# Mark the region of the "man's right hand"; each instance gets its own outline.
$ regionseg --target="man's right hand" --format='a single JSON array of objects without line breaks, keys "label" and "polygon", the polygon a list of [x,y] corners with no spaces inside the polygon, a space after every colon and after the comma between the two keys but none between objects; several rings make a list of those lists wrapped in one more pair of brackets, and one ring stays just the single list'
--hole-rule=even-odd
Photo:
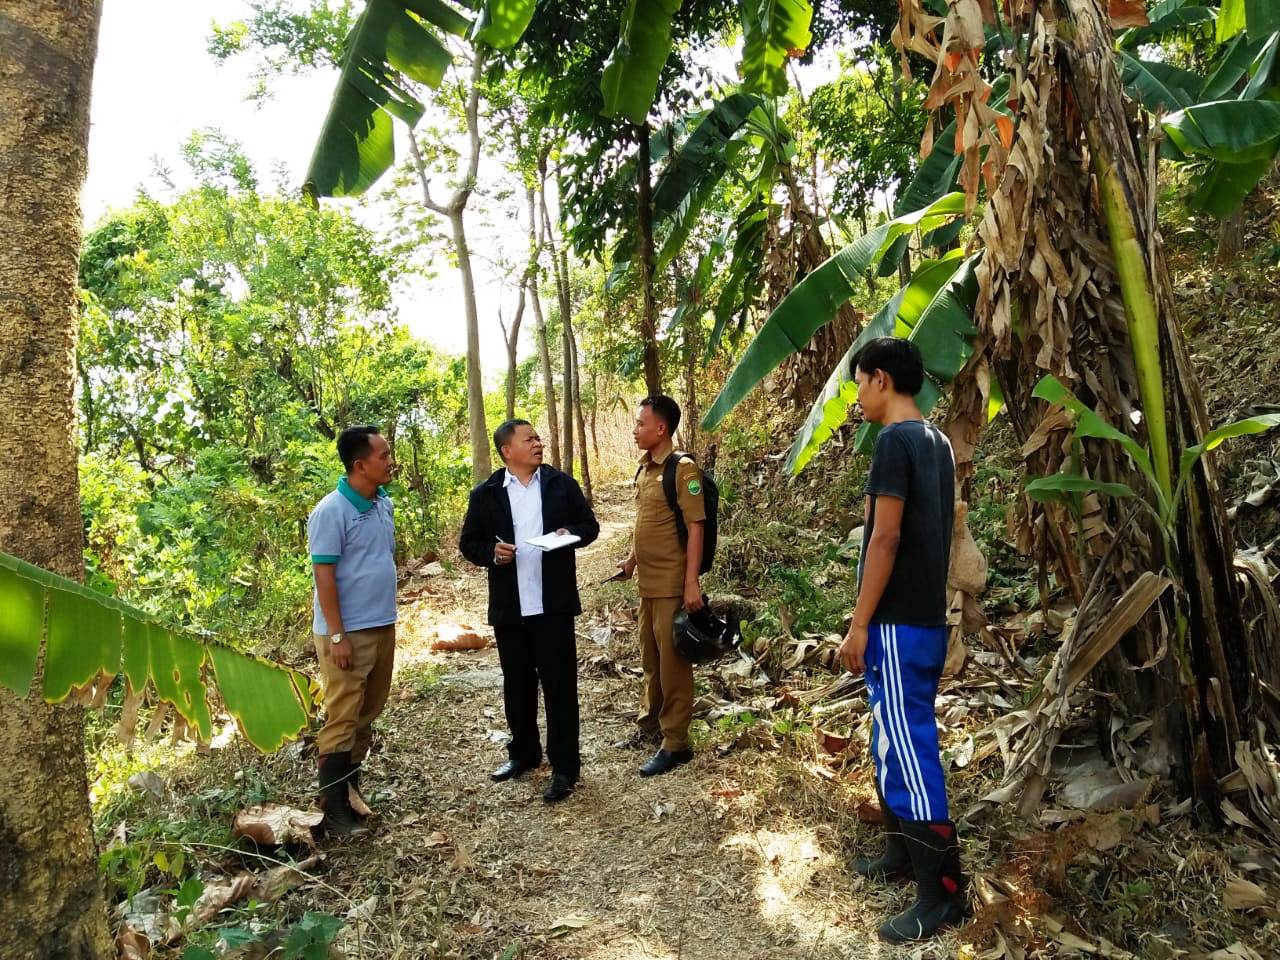
[{"label": "man's right hand", "polygon": [[494,557],[494,561],[496,565],[506,565],[513,562],[516,552],[516,545],[500,542],[495,544]]},{"label": "man's right hand", "polygon": [[620,572],[619,580],[629,580],[633,575],[637,562],[633,555],[617,564]]},{"label": "man's right hand", "polygon": [[353,663],[353,649],[350,641],[344,636],[340,643],[330,643],[330,655],[335,665],[341,670],[351,670]]}]

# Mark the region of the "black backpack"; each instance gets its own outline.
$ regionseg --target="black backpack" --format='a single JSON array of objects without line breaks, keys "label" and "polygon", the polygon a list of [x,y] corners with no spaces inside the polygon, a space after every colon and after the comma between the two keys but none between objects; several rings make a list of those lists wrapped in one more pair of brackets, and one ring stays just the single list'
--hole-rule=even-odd
[{"label": "black backpack", "polygon": [[[718,509],[720,497],[718,487],[713,478],[704,471],[702,475],[702,490],[705,512],[703,551],[698,572],[705,574],[711,570],[718,539]],[[662,480],[663,490],[668,504],[675,516],[680,544],[687,547],[688,533],[678,501],[676,485],[676,476],[679,460],[684,457],[697,461],[691,454],[675,451],[665,460]],[[637,471],[636,480],[640,475],[642,467]]]}]

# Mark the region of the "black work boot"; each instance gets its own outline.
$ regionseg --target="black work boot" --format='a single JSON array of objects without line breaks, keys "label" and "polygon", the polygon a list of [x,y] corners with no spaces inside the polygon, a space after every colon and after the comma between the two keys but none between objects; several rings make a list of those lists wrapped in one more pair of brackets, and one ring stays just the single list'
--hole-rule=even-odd
[{"label": "black work boot", "polygon": [[369,831],[363,825],[351,806],[348,794],[348,784],[353,768],[349,752],[322,755],[318,759],[319,795],[319,805],[324,814],[322,826],[329,834],[340,837],[353,837],[366,835]]},{"label": "black work boot", "polygon": [[883,816],[886,841],[886,851],[876,858],[858,857],[851,861],[853,871],[868,879],[879,882],[890,881],[899,882],[909,880],[912,874],[912,866],[905,838],[902,833],[899,819],[889,807],[877,781],[876,790]]},{"label": "black work boot", "polygon": [[880,939],[895,944],[930,938],[941,929],[963,922],[966,911],[966,880],[961,870],[955,825],[951,822],[925,822],[899,820],[917,884],[916,899],[906,910],[882,924],[878,931]]}]

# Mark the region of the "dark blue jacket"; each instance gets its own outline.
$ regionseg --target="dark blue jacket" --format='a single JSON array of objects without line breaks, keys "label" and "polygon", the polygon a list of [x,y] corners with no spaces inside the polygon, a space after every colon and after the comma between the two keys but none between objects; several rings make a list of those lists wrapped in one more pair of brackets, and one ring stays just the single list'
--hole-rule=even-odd
[{"label": "dark blue jacket", "polygon": [[[514,525],[508,496],[503,484],[506,470],[502,468],[472,490],[460,538],[461,553],[471,562],[488,570],[489,591],[488,622],[493,625],[515,625],[521,622],[516,563],[498,565],[493,561],[497,536],[507,543],[515,542]],[[542,567],[544,613],[576,616],[582,612],[576,578],[575,550],[593,542],[599,536],[599,525],[578,484],[571,476],[544,464],[539,468],[544,534],[563,528],[582,539],[574,546],[544,553]]]}]

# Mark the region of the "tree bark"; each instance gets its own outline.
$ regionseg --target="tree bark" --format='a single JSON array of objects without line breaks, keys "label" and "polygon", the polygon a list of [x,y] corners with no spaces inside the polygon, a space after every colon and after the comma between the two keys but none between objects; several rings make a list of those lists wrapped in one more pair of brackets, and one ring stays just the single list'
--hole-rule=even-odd
[{"label": "tree bark", "polygon": [[535,319],[535,330],[542,374],[549,432],[550,436],[552,465],[560,469],[562,464],[558,412],[554,376],[552,367],[546,326],[537,287],[537,276],[529,278],[529,296]]},{"label": "tree bark", "polygon": [[581,371],[578,348],[576,338],[570,328],[570,341],[572,349],[573,389],[573,404],[577,426],[578,446],[581,451],[581,475],[584,494],[589,504],[593,503],[592,483],[588,459],[586,426],[581,394]]},{"label": "tree bark", "polygon": [[491,472],[490,443],[484,409],[484,388],[479,354],[478,311],[470,255],[465,232],[464,215],[471,194],[475,187],[480,157],[479,112],[479,93],[484,64],[484,55],[478,48],[474,54],[469,87],[464,109],[469,147],[467,166],[461,173],[461,180],[446,203],[437,203],[432,197],[426,168],[414,134],[410,131],[409,144],[422,190],[424,206],[450,221],[463,291],[467,330],[467,356],[466,361],[469,429],[473,463],[473,477],[477,480],[485,479]]},{"label": "tree bark", "polygon": [[1244,204],[1219,222],[1218,229],[1218,245],[1215,256],[1216,261],[1220,264],[1229,264],[1238,256],[1243,246],[1244,234]]},{"label": "tree bark", "polygon": [[484,407],[484,388],[479,353],[479,325],[477,304],[469,250],[466,238],[462,207],[451,210],[449,215],[464,295],[467,341],[467,394],[468,416],[473,464],[473,476],[478,481],[487,478],[491,472],[490,446]]},{"label": "tree bark", "polygon": [[654,287],[655,257],[652,216],[651,164],[648,125],[641,125],[636,128],[639,151],[639,161],[637,165],[637,217],[641,238],[641,279],[643,302],[640,331],[643,351],[643,367],[647,392],[651,395],[662,394],[662,380],[656,335],[657,321],[657,305]]},{"label": "tree bark", "polygon": [[[77,268],[82,225],[79,195],[86,174],[90,95],[101,7],[97,0],[33,0],[0,11],[0,218],[0,352],[0,444],[12,454],[0,461],[0,481],[7,493],[0,505],[0,549],[78,581],[83,575],[82,522],[79,503],[74,394],[78,316]],[[50,705],[0,689],[0,762],[5,784],[0,793],[0,939],[6,959],[18,960],[102,960],[113,955],[97,867],[83,747],[83,709],[73,704]]]},{"label": "tree bark", "polygon": [[519,337],[526,301],[526,286],[524,274],[520,281],[516,311],[509,331],[503,324],[502,326],[507,352],[506,404],[505,411],[507,419],[512,419],[515,415],[516,385],[518,366],[517,356]]}]

